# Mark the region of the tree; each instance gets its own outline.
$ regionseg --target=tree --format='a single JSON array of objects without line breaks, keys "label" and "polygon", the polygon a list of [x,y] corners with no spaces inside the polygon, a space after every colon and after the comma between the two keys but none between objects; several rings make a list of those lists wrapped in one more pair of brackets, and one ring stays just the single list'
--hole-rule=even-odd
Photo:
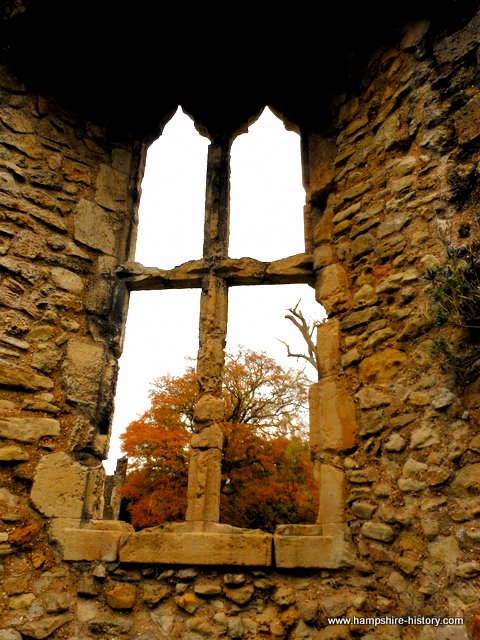
[{"label": "tree", "polygon": [[[306,380],[301,372],[284,369],[265,354],[241,348],[235,353],[226,357],[224,377],[224,397],[227,417],[223,424],[224,442],[221,485],[221,518],[224,523],[272,531],[277,523],[315,522],[317,493],[312,474],[305,434]],[[129,470],[124,490],[133,524],[138,528],[184,519],[186,508],[186,493],[188,473],[188,447],[193,429],[193,408],[198,396],[194,367],[189,367],[184,375],[176,377],[167,374],[153,381],[150,393],[151,406],[141,417],[129,424],[122,438],[122,449],[129,459]]]}]

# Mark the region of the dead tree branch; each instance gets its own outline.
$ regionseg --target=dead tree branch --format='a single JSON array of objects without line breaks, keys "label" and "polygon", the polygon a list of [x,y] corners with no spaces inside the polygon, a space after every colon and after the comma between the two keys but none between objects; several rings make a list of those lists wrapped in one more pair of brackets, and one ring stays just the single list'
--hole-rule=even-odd
[{"label": "dead tree branch", "polygon": [[304,359],[314,367],[319,375],[319,365],[316,347],[312,337],[318,323],[314,321],[310,327],[302,312],[299,308],[300,299],[295,306],[296,307],[286,309],[289,313],[285,315],[285,318],[291,321],[300,332],[307,346],[307,353],[294,353],[292,352],[288,343],[284,341],[280,340],[287,348],[287,356],[299,359]]}]

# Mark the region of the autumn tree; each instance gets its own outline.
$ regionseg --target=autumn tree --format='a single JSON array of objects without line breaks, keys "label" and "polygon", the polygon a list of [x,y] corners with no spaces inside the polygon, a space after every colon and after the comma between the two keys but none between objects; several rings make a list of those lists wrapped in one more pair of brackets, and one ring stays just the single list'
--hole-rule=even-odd
[{"label": "autumn tree", "polygon": [[[227,417],[223,424],[224,440],[221,486],[221,520],[232,525],[271,530],[279,523],[311,522],[315,520],[317,494],[312,475],[306,436],[305,414],[307,381],[301,372],[283,368],[264,353],[241,348],[234,354],[227,355],[224,374],[224,397]],[[154,380],[150,392],[151,406],[141,417],[129,424],[122,438],[122,447],[129,460],[129,471],[124,491],[133,525],[139,528],[184,519],[186,508],[186,493],[188,473],[188,446],[193,430],[193,410],[198,394],[194,367],[189,367],[183,376],[166,375]]]}]

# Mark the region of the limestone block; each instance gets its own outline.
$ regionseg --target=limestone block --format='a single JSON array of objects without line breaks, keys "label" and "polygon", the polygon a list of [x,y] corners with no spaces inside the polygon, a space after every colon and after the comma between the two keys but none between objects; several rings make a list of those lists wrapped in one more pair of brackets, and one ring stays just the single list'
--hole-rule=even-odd
[{"label": "limestone block", "polygon": [[273,283],[279,283],[283,284],[294,283],[305,283],[305,271],[312,268],[313,256],[309,254],[301,253],[271,262],[267,268],[266,272],[266,276],[269,281]]},{"label": "limestone block", "polygon": [[328,315],[334,314],[341,310],[345,305],[349,298],[349,287],[347,278],[344,268],[337,263],[326,266],[317,272],[315,291],[315,297],[318,302],[323,305]]},{"label": "limestone block", "polygon": [[371,383],[372,382],[389,382],[396,377],[403,367],[408,357],[406,353],[392,348],[386,348],[365,359],[359,365],[359,379],[363,382]]},{"label": "limestone block", "polygon": [[37,466],[30,497],[36,509],[48,517],[64,517],[79,518],[83,515],[84,499],[87,483],[88,469],[72,459],[64,452],[59,452],[43,456]]},{"label": "limestone block", "polygon": [[100,464],[96,467],[89,467],[88,471],[84,502],[84,515],[93,518],[102,518],[104,511],[104,492],[106,472],[102,464]]},{"label": "limestone block", "polygon": [[213,425],[204,429],[199,433],[194,434],[191,440],[190,445],[192,449],[198,448],[199,449],[215,448],[221,450],[223,447],[223,433],[221,429],[218,425]]},{"label": "limestone block", "polygon": [[221,398],[215,397],[210,394],[204,394],[197,402],[194,407],[194,419],[196,423],[201,423],[221,422],[224,418],[224,413],[225,409],[223,400]]},{"label": "limestone block", "polygon": [[332,226],[333,212],[330,210],[326,210],[321,216],[315,226],[314,231],[314,239],[315,247],[319,246],[326,243],[330,242],[332,238]]},{"label": "limestone block", "polygon": [[28,460],[29,456],[17,445],[9,445],[0,447],[0,462],[18,462]]},{"label": "limestone block", "polygon": [[222,452],[218,449],[196,449],[191,449],[188,480],[187,499],[188,506],[186,516],[186,521],[197,521],[218,522],[219,518],[221,465]]},{"label": "limestone block", "polygon": [[333,256],[333,252],[329,244],[322,244],[314,249],[313,258],[313,266],[314,272],[324,267],[332,264],[334,260]]},{"label": "limestone block", "polygon": [[274,535],[275,565],[280,568],[319,568],[332,569],[352,566],[354,562],[354,554],[350,544],[344,540],[345,531],[343,525],[333,525],[326,529],[319,525],[282,525],[277,527]]},{"label": "limestone block", "polygon": [[80,294],[83,289],[83,282],[80,276],[69,270],[60,267],[56,267],[51,270],[51,276],[55,285],[60,288],[71,293]]},{"label": "limestone block", "polygon": [[52,389],[54,385],[52,380],[45,376],[36,373],[33,369],[5,363],[0,363],[0,386],[24,389],[30,391],[35,391],[48,389]]},{"label": "limestone block", "polygon": [[116,244],[115,234],[108,214],[100,207],[89,201],[82,199],[77,204],[74,214],[74,236],[75,240],[91,248],[96,249],[110,255],[114,255]]},{"label": "limestone block", "polygon": [[62,379],[66,392],[67,399],[77,403],[96,404],[102,382],[102,375],[105,359],[105,346],[101,343],[87,342],[77,339],[73,339],[68,342],[66,357],[62,369]]},{"label": "limestone block", "polygon": [[272,560],[272,538],[270,534],[220,525],[205,531],[191,531],[187,525],[168,525],[130,534],[125,534],[120,543],[119,556],[120,562],[199,565],[271,566]]},{"label": "limestone block", "polygon": [[333,181],[335,176],[334,159],[335,159],[336,147],[333,142],[316,133],[309,132],[306,137],[307,163],[307,168],[304,174],[307,178],[307,182],[304,186],[307,192],[313,192],[324,191]]},{"label": "limestone block", "polygon": [[58,437],[60,433],[60,423],[57,419],[36,417],[9,417],[0,420],[0,437],[15,440],[22,442],[28,442],[32,443],[37,441],[43,437]]},{"label": "limestone block", "polygon": [[377,303],[378,297],[375,292],[375,289],[369,284],[365,284],[354,294],[352,302],[352,307],[355,309],[360,309],[365,307],[374,305]]},{"label": "limestone block", "polygon": [[95,561],[112,562],[118,560],[118,548],[121,536],[125,533],[133,532],[133,527],[129,524],[121,521],[99,520],[90,520],[86,522],[77,518],[56,518],[51,521],[49,528],[49,534],[51,539],[59,544],[62,550],[62,556],[64,560],[73,561]]},{"label": "limestone block", "polygon": [[354,444],[357,427],[353,400],[337,381],[327,378],[313,385],[310,389],[310,440],[311,450],[315,454],[328,450],[340,451],[351,448]]},{"label": "limestone block", "polygon": [[317,326],[317,355],[319,367],[319,373],[320,377],[328,376],[333,374],[338,371],[340,358],[340,328],[338,319],[332,318],[327,321],[322,323]]},{"label": "limestone block", "polygon": [[124,202],[126,198],[128,183],[128,176],[121,172],[105,164],[101,164],[96,183],[96,193],[95,197],[97,202],[103,207],[115,212],[119,210],[119,204]]},{"label": "limestone block", "polygon": [[332,466],[315,461],[313,470],[314,476],[319,488],[319,509],[317,523],[321,524],[326,523],[339,523],[344,522],[345,502],[344,494],[345,480],[345,475],[343,471]]}]

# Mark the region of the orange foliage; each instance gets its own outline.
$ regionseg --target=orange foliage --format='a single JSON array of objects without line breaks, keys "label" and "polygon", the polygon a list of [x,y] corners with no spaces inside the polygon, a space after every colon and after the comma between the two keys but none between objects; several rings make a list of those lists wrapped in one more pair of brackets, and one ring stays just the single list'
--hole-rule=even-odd
[{"label": "orange foliage", "polygon": [[[241,350],[236,355],[227,357],[225,369],[225,397],[227,421],[223,424],[224,440],[221,486],[221,521],[234,525],[271,531],[279,523],[315,522],[317,507],[317,490],[313,480],[308,448],[302,436],[302,412],[305,407],[305,380],[299,372],[285,370],[263,353]],[[133,525],[139,528],[185,519],[188,472],[188,446],[193,430],[193,407],[198,396],[195,372],[191,367],[183,376],[173,377],[168,375],[155,380],[150,393],[151,406],[140,418],[129,424],[122,438],[122,449],[129,459],[129,471],[124,491]]]}]

